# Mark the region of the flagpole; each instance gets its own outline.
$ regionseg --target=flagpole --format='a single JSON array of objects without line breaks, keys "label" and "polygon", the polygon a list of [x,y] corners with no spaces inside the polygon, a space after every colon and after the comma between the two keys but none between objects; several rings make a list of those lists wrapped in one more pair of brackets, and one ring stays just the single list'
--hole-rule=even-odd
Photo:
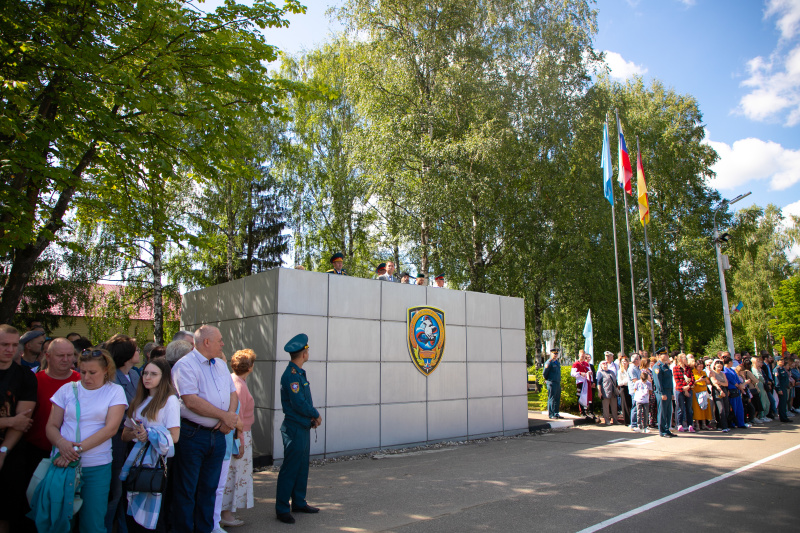
[{"label": "flagpole", "polygon": [[612,227],[614,244],[615,256],[616,280],[618,303],[619,326],[620,344],[620,352],[624,353],[624,345],[623,324],[622,311],[619,272],[617,242],[615,216],[615,209],[612,203]]},{"label": "flagpole", "polygon": [[[628,247],[631,282],[633,319],[635,350],[639,352],[638,323],[638,317],[636,303],[636,296],[634,274],[632,257],[631,238],[631,232],[629,222],[629,212],[626,192],[623,188],[623,193]],[[618,109],[615,108],[615,112],[617,124],[618,137],[620,133],[620,123],[618,113]],[[622,162],[620,160],[620,170],[622,166]],[[637,142],[637,155],[638,153],[638,140]]]},{"label": "flagpole", "polygon": [[[649,305],[651,334],[651,355],[655,355],[655,343],[654,326],[653,309],[652,292],[650,268],[650,260],[649,262],[650,253],[647,232],[647,223],[643,223],[644,232],[645,252],[646,258],[648,290]],[[637,156],[639,156],[639,138],[637,134]]]}]

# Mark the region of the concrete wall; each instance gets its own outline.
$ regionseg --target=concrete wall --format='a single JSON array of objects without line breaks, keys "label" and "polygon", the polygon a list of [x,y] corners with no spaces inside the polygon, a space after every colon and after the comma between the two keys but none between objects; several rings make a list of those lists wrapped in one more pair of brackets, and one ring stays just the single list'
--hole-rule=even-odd
[{"label": "concrete wall", "polygon": [[[221,328],[227,356],[242,348],[251,348],[259,355],[248,384],[256,404],[256,420],[253,430],[255,455],[271,455],[278,464],[284,455],[279,429],[283,419],[278,382],[290,358],[281,348],[298,332],[309,335],[310,358],[304,367],[324,425],[312,432],[311,455],[325,456],[355,453],[383,448],[524,432],[528,427],[523,299],[386,282],[281,268],[184,295],[180,325],[190,330],[209,323]],[[419,305],[431,305],[445,311],[446,342],[441,364],[426,378],[412,363],[405,338],[407,308]]]}]

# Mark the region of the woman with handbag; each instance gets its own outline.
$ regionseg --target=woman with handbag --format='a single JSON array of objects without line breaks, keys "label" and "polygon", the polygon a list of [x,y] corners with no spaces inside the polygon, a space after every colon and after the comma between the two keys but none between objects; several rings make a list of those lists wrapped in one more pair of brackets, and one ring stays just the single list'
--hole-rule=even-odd
[{"label": "woman with handbag", "polygon": [[693,416],[696,429],[705,430],[710,430],[711,421],[713,417],[712,402],[711,396],[708,391],[708,387],[710,380],[705,371],[705,364],[702,358],[696,360],[692,357],[688,357],[688,363],[692,370],[694,380],[693,395]]},{"label": "woman with handbag", "polygon": [[[122,436],[123,441],[136,441],[143,444],[157,440],[159,435],[166,437],[167,449],[178,441],[180,433],[180,404],[172,383],[170,366],[163,357],[151,360],[144,368],[134,397],[130,405]],[[165,508],[169,501],[169,495],[160,494],[155,498],[148,494],[129,494],[127,524],[130,532],[155,530],[160,531],[167,531],[166,518],[169,512]],[[140,445],[131,452],[128,462],[133,463],[145,446]],[[171,465],[171,459],[162,458],[165,474]],[[140,512],[146,500],[156,505],[149,506],[147,513]]]},{"label": "woman with handbag", "polygon": [[[112,448],[110,439],[117,431],[127,405],[123,388],[112,382],[116,369],[110,354],[105,350],[84,350],[79,359],[81,382],[64,384],[50,399],[53,405],[46,427],[46,435],[55,448],[50,469],[76,468],[80,473],[79,491],[83,502],[79,511],[80,533],[100,533],[106,531],[104,523],[111,479]],[[47,502],[73,499],[72,495],[41,495],[43,490],[54,487],[43,482],[34,495],[34,503],[39,503],[33,510],[38,530],[43,531],[40,521],[46,522],[49,518],[44,514],[51,514],[56,510],[47,508]]]}]

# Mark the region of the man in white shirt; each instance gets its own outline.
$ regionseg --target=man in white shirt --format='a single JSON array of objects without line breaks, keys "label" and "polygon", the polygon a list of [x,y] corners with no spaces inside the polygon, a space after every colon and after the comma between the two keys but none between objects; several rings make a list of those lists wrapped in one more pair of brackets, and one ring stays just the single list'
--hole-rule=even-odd
[{"label": "man in white shirt", "polygon": [[[634,390],[633,390],[635,383],[641,379],[641,374],[640,363],[641,359],[639,354],[634,354],[628,369],[628,382],[629,392],[632,398],[634,395]],[[637,410],[632,408],[631,411],[631,430],[637,428]]]},{"label": "man in white shirt", "polygon": [[222,349],[224,345],[220,331],[214,326],[206,325],[200,327],[194,334],[195,348],[176,363],[173,369],[173,380],[181,401],[181,433],[176,448],[174,475],[173,521],[174,531],[182,533],[211,533],[214,526],[213,521],[215,498],[226,448],[225,437],[236,426],[238,418],[235,412],[238,405],[238,398],[233,381],[223,359]]}]

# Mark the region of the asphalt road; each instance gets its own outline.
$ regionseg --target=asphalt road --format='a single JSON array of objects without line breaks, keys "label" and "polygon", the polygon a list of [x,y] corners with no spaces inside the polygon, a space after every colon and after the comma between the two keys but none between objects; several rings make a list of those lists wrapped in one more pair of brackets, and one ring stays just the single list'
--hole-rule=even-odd
[{"label": "asphalt road", "polygon": [[[296,514],[297,524],[281,525],[274,516],[275,471],[255,474],[256,508],[236,513],[247,524],[227,531],[239,533],[262,531],[375,531],[398,532],[536,531],[583,531],[664,498],[670,499],[600,529],[607,532],[744,531],[800,531],[800,424],[773,423],[747,430],[734,430],[731,434],[710,433],[684,434],[672,439],[659,438],[658,434],[637,434],[623,428],[586,426],[544,434],[433,449],[418,453],[333,463],[311,468],[307,501],[323,510],[317,515]],[[784,454],[681,496],[676,493],[780,453]]]}]

